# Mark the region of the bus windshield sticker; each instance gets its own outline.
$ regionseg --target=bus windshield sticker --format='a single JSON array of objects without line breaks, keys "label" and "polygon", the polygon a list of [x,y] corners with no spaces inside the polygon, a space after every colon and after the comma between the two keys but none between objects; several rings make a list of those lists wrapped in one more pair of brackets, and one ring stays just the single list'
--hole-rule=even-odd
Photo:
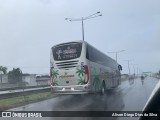
[{"label": "bus windshield sticker", "polygon": [[63,54],[72,54],[77,52],[75,47],[75,49],[70,49],[69,45],[67,48],[67,50],[63,50]]},{"label": "bus windshield sticker", "polygon": [[58,49],[56,53],[58,55],[58,59],[61,59],[61,55],[59,54],[62,54],[62,50],[60,49]]}]

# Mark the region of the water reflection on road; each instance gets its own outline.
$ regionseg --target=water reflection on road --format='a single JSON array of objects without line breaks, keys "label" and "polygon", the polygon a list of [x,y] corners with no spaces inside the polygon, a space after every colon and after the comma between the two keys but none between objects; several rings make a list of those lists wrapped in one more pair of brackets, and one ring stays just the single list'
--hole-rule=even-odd
[{"label": "water reflection on road", "polygon": [[[157,84],[158,80],[149,77],[145,79],[143,86],[139,78],[132,80],[124,81],[118,88],[110,90],[108,90],[106,94],[102,96],[101,94],[96,94],[76,95],[61,95],[51,99],[44,101],[36,103],[35,103],[21,107],[15,108],[9,110],[18,111],[68,111],[141,111],[143,108],[152,91],[156,84]],[[77,117],[55,117],[51,118],[23,118],[23,120],[74,120],[94,120],[129,120],[135,120],[139,119],[135,117],[131,118],[125,118],[119,117],[121,118],[111,117],[106,117],[108,118],[102,117],[81,117],[83,118]],[[20,120],[20,118],[11,118],[11,120]]]},{"label": "water reflection on road", "polygon": [[[69,111],[75,111],[73,110],[80,111],[120,111],[124,108],[123,97],[122,92],[121,91],[117,91],[118,89],[116,90],[109,90],[105,95],[97,94],[75,95],[70,95],[70,97],[61,102],[56,104],[53,108],[54,112],[55,110],[62,111],[60,110]],[[62,96],[60,97],[64,97],[66,96]],[[114,97],[113,95],[114,93]]]},{"label": "water reflection on road", "polygon": [[[125,104],[124,106],[122,91],[118,89],[114,89],[112,90],[108,90],[106,94],[105,95],[97,94],[81,95],[70,95],[69,97],[66,95],[69,98],[56,104],[53,108],[54,111],[62,111],[60,110],[67,111],[120,111],[124,108]],[[106,118],[104,117],[97,117],[99,118],[89,117],[82,118],[76,117],[64,118],[60,118],[56,117],[58,118],[53,118],[53,120],[57,119],[58,120],[64,119],[66,120],[79,119],[79,120],[83,119],[87,120],[91,120],[96,119],[94,120],[101,119],[99,120],[104,119],[106,120]],[[108,120],[114,120],[117,118],[115,117],[110,118],[112,117],[108,118],[107,119]],[[62,98],[66,96],[61,96]]]}]

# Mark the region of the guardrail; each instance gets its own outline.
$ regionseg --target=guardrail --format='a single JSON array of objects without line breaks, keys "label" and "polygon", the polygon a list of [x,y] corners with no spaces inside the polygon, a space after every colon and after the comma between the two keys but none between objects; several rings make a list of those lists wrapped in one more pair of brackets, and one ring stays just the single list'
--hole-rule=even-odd
[{"label": "guardrail", "polygon": [[34,93],[45,92],[50,91],[50,87],[43,87],[39,88],[34,88],[22,89],[5,91],[0,91],[0,99],[8,98],[11,97],[15,97],[29,95]]},{"label": "guardrail", "polygon": [[32,86],[18,87],[14,87],[4,88],[0,88],[0,91],[7,91],[12,90],[23,89],[36,88],[44,87],[48,87],[50,85],[40,85],[36,86]]}]

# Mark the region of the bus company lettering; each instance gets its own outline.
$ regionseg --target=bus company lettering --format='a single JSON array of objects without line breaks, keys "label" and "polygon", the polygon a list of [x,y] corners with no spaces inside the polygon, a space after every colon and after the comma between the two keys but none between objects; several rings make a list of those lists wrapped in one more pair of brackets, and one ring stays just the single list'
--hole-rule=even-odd
[{"label": "bus company lettering", "polygon": [[77,52],[76,49],[72,49],[68,48],[67,50],[63,50],[63,54],[72,54]]},{"label": "bus company lettering", "polygon": [[73,78],[75,76],[73,75],[62,75],[58,77],[60,78],[58,79],[64,79]]},{"label": "bus company lettering", "polygon": [[77,54],[69,54],[67,55],[63,55],[63,59],[69,58],[73,58],[77,57]]}]

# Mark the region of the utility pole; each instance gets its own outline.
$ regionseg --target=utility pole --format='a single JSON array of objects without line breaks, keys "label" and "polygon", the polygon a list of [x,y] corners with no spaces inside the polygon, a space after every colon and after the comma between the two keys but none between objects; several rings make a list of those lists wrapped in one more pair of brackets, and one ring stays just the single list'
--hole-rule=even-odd
[{"label": "utility pole", "polygon": [[[136,74],[135,65],[138,65],[136,64],[132,64],[134,71],[134,78]],[[138,75],[137,74],[137,76],[138,76]]]},{"label": "utility pole", "polygon": [[117,54],[121,52],[124,52],[126,50],[120,50],[122,51],[110,52],[107,53],[116,53],[116,63],[118,61],[117,58],[118,60]]},{"label": "utility pole", "polygon": [[130,61],[133,61],[131,60],[123,60],[128,62],[128,66],[129,76],[130,74]]}]

